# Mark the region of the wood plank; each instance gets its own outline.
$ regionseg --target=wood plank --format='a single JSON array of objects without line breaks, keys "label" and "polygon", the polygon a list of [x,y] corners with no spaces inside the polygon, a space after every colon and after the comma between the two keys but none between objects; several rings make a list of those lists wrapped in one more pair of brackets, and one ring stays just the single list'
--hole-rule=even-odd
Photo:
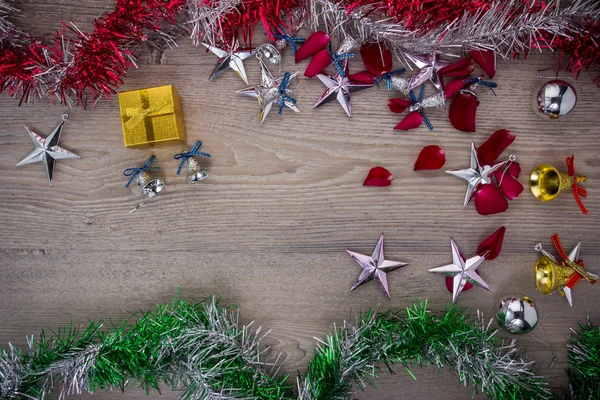
[{"label": "wood plank", "polygon": [[[376,88],[352,94],[353,118],[349,120],[336,102],[315,110],[311,108],[323,91],[321,82],[303,78],[294,94],[301,114],[272,112],[263,125],[258,123],[258,104],[234,93],[246,85],[232,72],[208,83],[216,58],[183,39],[179,47],[152,58],[159,64],[143,64],[128,75],[123,91],[173,83],[182,97],[189,145],[198,139],[213,157],[202,161],[212,176],[199,185],[186,185],[172,157],[182,146],[158,146],[152,149],[167,185],[166,192],[133,214],[127,212],[140,201],[125,185],[122,169],[142,163],[150,151],[124,149],[116,99],[100,102],[94,110],[75,109],[43,103],[19,107],[16,100],[0,95],[0,111],[3,122],[0,137],[0,344],[23,344],[25,336],[72,321],[81,325],[89,319],[126,317],[129,311],[152,309],[155,304],[170,301],[180,287],[182,299],[195,302],[213,294],[223,296],[223,304],[239,304],[243,321],[274,329],[268,343],[285,354],[284,369],[304,372],[318,338],[359,309],[371,307],[402,309],[417,299],[429,299],[432,310],[441,311],[450,299],[442,278],[425,270],[450,261],[449,238],[453,236],[465,254],[472,254],[480,241],[502,225],[508,227],[501,257],[482,266],[481,274],[495,293],[474,289],[460,295],[458,305],[480,310],[490,319],[502,294],[523,293],[532,297],[540,309],[542,329],[518,338],[527,356],[537,361],[540,373],[551,376],[552,388],[566,387],[566,336],[588,315],[599,316],[600,288],[582,282],[574,292],[574,308],[558,295],[546,296],[536,293],[532,274],[537,255],[532,247],[540,241],[550,250],[549,236],[558,231],[567,249],[582,241],[581,256],[592,271],[600,272],[600,237],[598,232],[600,164],[597,115],[600,91],[586,75],[577,81],[578,105],[567,119],[550,122],[534,114],[532,103],[533,91],[544,82],[535,76],[557,62],[550,54],[531,54],[527,60],[498,61],[497,96],[482,92],[475,135],[454,131],[441,109],[427,112],[436,130],[392,131],[401,117],[388,111],[387,100],[399,94]],[[583,200],[591,215],[582,216],[568,193],[549,203],[540,203],[526,190],[505,214],[482,217],[471,206],[461,207],[466,184],[440,171],[412,172],[413,164],[422,146],[438,143],[447,154],[446,170],[468,166],[470,142],[481,143],[496,129],[509,128],[518,138],[505,154],[515,154],[522,167],[521,182],[526,185],[530,171],[539,163],[550,163],[565,171],[564,159],[574,153],[577,171],[588,176],[588,197]],[[357,395],[358,399],[434,398],[461,399],[471,395],[471,388],[457,388],[456,376],[444,370],[439,377],[428,368],[416,370],[417,383],[398,366],[396,377],[383,372],[377,390],[369,389]],[[89,29],[91,20],[111,8],[111,0],[87,0],[84,7],[72,0],[23,0],[16,2],[25,15],[18,24],[39,34],[58,28],[58,19],[72,20],[83,29]],[[66,111],[71,116],[60,143],[82,159],[57,162],[54,184],[49,188],[42,165],[14,166],[32,148],[22,125],[26,124],[47,135]],[[358,265],[345,254],[344,249],[370,253],[381,232],[385,232],[387,258],[408,261],[410,265],[389,275],[392,298],[389,302],[373,283],[349,293],[358,272]],[[386,166],[396,178],[389,188],[362,187],[362,181],[371,167]],[[283,70],[305,70],[308,61],[295,65],[290,51],[285,52]],[[551,354],[541,342],[546,338],[560,357],[552,369],[547,368]],[[251,59],[244,64],[253,83],[258,79],[258,63]],[[95,394],[104,399],[123,398],[119,391]],[[143,391],[127,391],[127,398],[145,398]],[[360,70],[360,60],[350,63],[354,72]],[[169,393],[151,398],[176,398]],[[265,40],[259,31],[255,40]]]}]

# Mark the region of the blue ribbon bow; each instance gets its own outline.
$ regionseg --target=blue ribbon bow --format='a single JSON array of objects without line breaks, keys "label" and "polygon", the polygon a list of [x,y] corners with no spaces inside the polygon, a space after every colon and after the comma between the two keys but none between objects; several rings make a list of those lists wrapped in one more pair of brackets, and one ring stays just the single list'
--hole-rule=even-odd
[{"label": "blue ribbon bow", "polygon": [[[425,84],[422,84],[418,100],[417,99],[412,89],[409,93],[409,95],[414,105],[422,102],[424,96],[425,88]],[[432,130],[433,132],[434,128],[432,124],[424,112],[425,111],[421,108],[420,107],[417,111],[422,115],[425,123],[431,132]]]},{"label": "blue ribbon bow", "polygon": [[377,85],[384,80],[386,80],[387,86],[387,90],[391,90],[393,89],[392,85],[392,81],[391,79],[393,75],[395,75],[403,73],[407,70],[403,67],[394,71],[389,72],[380,76],[380,77],[375,80],[374,85]]},{"label": "blue ribbon bow", "polygon": [[303,43],[307,40],[303,38],[298,38],[290,36],[281,28],[277,26],[277,31],[278,29],[279,33],[274,33],[273,36],[277,39],[283,39],[292,47],[294,54],[298,51],[297,50],[296,43],[301,44]]},{"label": "blue ribbon bow", "polygon": [[190,158],[196,156],[200,156],[211,157],[211,155],[207,153],[198,151],[199,147],[202,145],[202,141],[197,141],[188,152],[181,152],[174,155],[174,160],[181,160],[177,171],[177,175],[179,175],[182,169],[185,162]]},{"label": "blue ribbon bow", "polygon": [[496,94],[494,90],[492,90],[498,86],[495,82],[482,79],[484,78],[471,76],[466,79],[463,82],[471,84],[472,83],[478,83],[490,89],[492,93],[496,96]]},{"label": "blue ribbon bow", "polygon": [[156,157],[153,155],[151,155],[143,166],[138,168],[128,168],[123,171],[124,176],[129,176],[130,178],[125,187],[129,187],[130,185],[137,176],[142,172],[149,170],[156,170],[161,168],[159,167],[150,167],[150,166],[155,159]]},{"label": "blue ribbon bow", "polygon": [[283,77],[281,82],[278,87],[280,98],[279,109],[278,114],[282,114],[283,110],[285,106],[285,102],[288,101],[296,105],[296,100],[288,95],[287,94],[287,90],[288,92],[287,86],[289,85],[290,77],[291,76],[290,72],[286,72]]},{"label": "blue ribbon bow", "polygon": [[329,53],[332,60],[334,64],[339,75],[345,78],[346,74],[344,69],[339,60],[343,60],[351,58],[355,56],[355,54],[353,53],[347,53],[337,54],[332,51],[332,45],[330,41],[329,44]]}]

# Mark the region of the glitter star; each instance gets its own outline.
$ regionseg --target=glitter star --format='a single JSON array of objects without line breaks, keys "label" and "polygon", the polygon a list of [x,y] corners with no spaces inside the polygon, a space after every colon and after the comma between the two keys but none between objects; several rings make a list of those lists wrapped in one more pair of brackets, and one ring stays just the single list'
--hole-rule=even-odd
[{"label": "glitter star", "polygon": [[347,253],[359,263],[363,270],[350,290],[352,291],[358,287],[375,278],[381,290],[390,298],[389,288],[386,273],[392,271],[409,264],[402,262],[398,262],[386,260],[384,258],[384,235],[382,234],[373,252],[372,257],[347,250]]},{"label": "glitter star", "polygon": [[439,273],[453,278],[452,302],[455,303],[458,295],[463,289],[467,282],[471,283],[491,292],[491,290],[485,281],[481,278],[477,272],[477,269],[485,259],[485,256],[478,255],[467,259],[465,259],[460,250],[452,238],[451,240],[451,245],[453,262],[450,264],[434,268],[428,270],[428,272]]}]

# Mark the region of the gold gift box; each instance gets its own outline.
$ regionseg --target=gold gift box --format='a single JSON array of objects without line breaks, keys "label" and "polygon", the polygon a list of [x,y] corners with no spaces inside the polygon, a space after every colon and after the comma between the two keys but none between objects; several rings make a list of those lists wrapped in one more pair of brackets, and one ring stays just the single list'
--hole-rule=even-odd
[{"label": "gold gift box", "polygon": [[134,147],[169,141],[186,141],[186,137],[181,100],[176,90],[172,85],[124,92],[118,94],[124,141],[125,147]]}]

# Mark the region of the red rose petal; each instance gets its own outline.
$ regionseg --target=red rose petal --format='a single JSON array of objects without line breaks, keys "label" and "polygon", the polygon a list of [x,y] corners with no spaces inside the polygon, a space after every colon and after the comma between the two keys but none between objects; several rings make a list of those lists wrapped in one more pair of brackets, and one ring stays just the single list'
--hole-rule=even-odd
[{"label": "red rose petal", "polygon": [[391,185],[393,178],[392,174],[386,169],[382,167],[378,166],[371,169],[365,180],[363,184],[365,186],[387,186]]},{"label": "red rose petal", "polygon": [[393,62],[392,57],[392,53],[385,45],[378,43],[367,43],[361,47],[360,52],[363,62],[368,71],[377,76],[385,74],[391,71]]},{"label": "red rose petal", "polygon": [[295,54],[295,62],[297,63],[312,56],[321,50],[325,48],[331,38],[323,31],[317,31],[310,35],[310,36]]},{"label": "red rose petal", "polygon": [[495,132],[481,145],[477,149],[477,153],[479,161],[482,166],[487,165],[492,165],[504,151],[515,139],[515,135],[509,131],[504,129],[502,129]]},{"label": "red rose petal", "polygon": [[511,175],[512,177],[517,178],[518,178],[519,174],[520,174],[521,170],[520,164],[518,162],[514,162],[510,164],[510,165],[507,173]]},{"label": "red rose petal", "polygon": [[523,185],[516,179],[507,172],[505,175],[498,180],[499,185],[502,192],[509,200],[513,200],[519,197],[519,195],[524,191]]},{"label": "red rose petal", "polygon": [[448,99],[454,95],[459,91],[469,85],[471,84],[461,79],[459,80],[455,80],[448,83],[444,85],[444,94],[446,99]]},{"label": "red rose petal", "polygon": [[449,118],[452,125],[460,131],[467,132],[475,132],[476,127],[475,126],[476,113],[479,102],[477,97],[470,93],[458,93],[450,105],[449,110]]},{"label": "red rose petal", "polygon": [[391,111],[395,113],[401,113],[405,111],[407,107],[411,105],[412,101],[404,99],[398,98],[393,98],[388,100],[388,106]]},{"label": "red rose petal", "polygon": [[471,59],[469,58],[463,58],[453,64],[447,66],[440,69],[439,74],[450,77],[465,77],[471,74],[474,70]]},{"label": "red rose petal", "polygon": [[413,111],[406,116],[401,122],[393,128],[397,130],[402,130],[406,131],[420,126],[423,121],[423,115],[417,111]]},{"label": "red rose petal", "polygon": [[485,252],[490,252],[484,257],[488,260],[492,260],[496,258],[500,253],[502,248],[503,241],[506,228],[503,226],[495,231],[495,232],[481,242],[477,250],[477,255],[483,256]]},{"label": "red rose petal", "polygon": [[494,78],[496,70],[496,54],[491,50],[471,50],[469,53],[470,57],[479,65],[480,65],[490,79]]},{"label": "red rose petal", "polygon": [[304,74],[305,77],[311,78],[324,71],[327,66],[332,62],[331,57],[328,51],[324,49],[318,52],[311,60]]},{"label": "red rose petal", "polygon": [[446,161],[445,153],[442,148],[436,145],[428,145],[423,148],[420,153],[414,165],[414,171],[425,170],[432,170],[439,169],[443,167]]},{"label": "red rose petal", "polygon": [[493,184],[483,184],[475,196],[475,206],[478,213],[482,215],[487,215],[500,213],[506,211],[508,208],[508,202],[497,187]]},{"label": "red rose petal", "polygon": [[[448,276],[444,277],[446,278],[445,281],[446,287],[451,294],[453,290],[453,278]],[[474,285],[466,281],[465,285],[461,291],[466,291],[472,288],[473,286]]]},{"label": "red rose petal", "polygon": [[367,84],[371,85],[375,84],[374,83],[377,79],[377,77],[370,72],[368,71],[363,71],[356,73],[348,76],[349,80]]}]

